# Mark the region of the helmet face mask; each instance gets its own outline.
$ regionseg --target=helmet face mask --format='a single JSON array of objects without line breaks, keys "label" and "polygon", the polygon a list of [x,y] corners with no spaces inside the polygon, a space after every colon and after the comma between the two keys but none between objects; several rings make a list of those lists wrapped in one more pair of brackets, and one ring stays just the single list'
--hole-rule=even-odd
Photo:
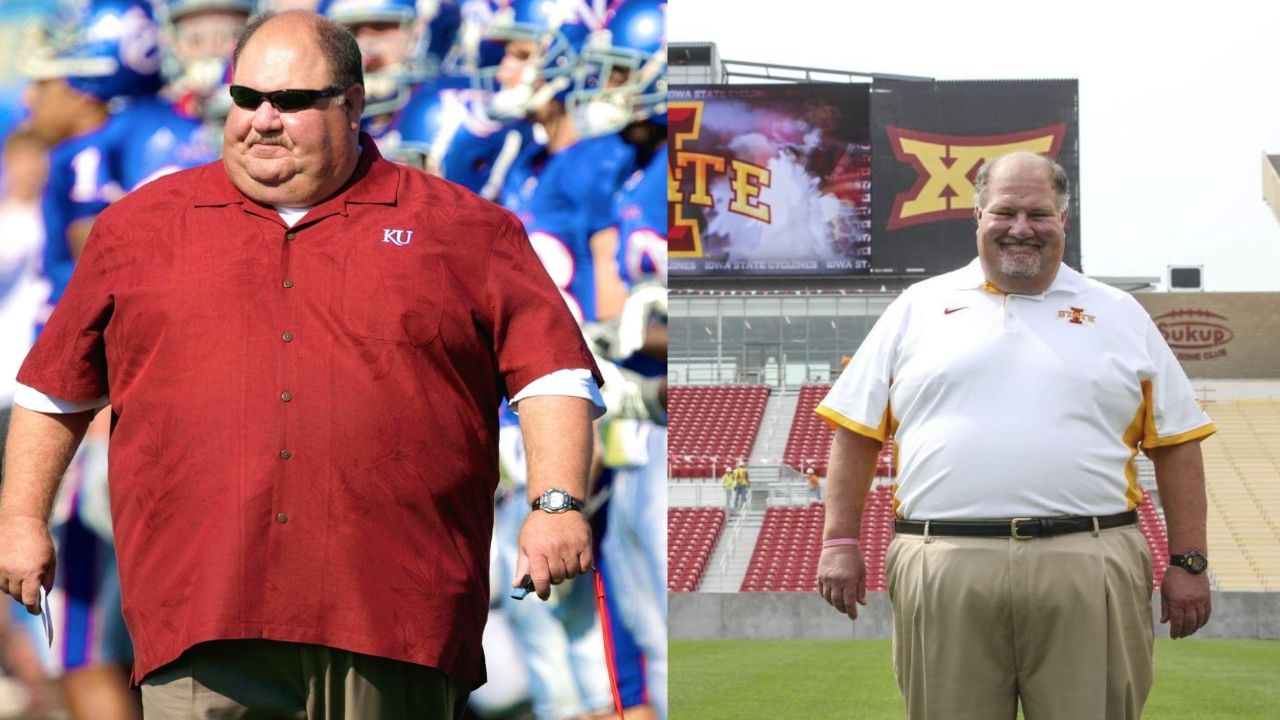
[{"label": "helmet face mask", "polygon": [[[553,100],[564,103],[573,82],[572,77],[577,67],[579,54],[591,33],[599,31],[604,25],[606,4],[601,0],[560,0],[553,2],[534,0],[515,0],[494,12],[485,33],[486,40],[504,43],[506,54],[501,62],[481,67],[473,77],[479,87],[492,93],[491,116],[504,119],[517,119],[535,116]],[[518,72],[511,71],[517,63],[523,63]]]},{"label": "helmet face mask", "polygon": [[365,95],[364,118],[381,117],[400,110],[409,98],[411,85],[427,79],[435,72],[426,59],[426,49],[430,40],[430,23],[441,12],[438,0],[330,0],[321,4],[319,12],[329,19],[347,28],[356,38],[363,60]]},{"label": "helmet face mask", "polygon": [[523,136],[519,128],[496,121],[488,114],[488,94],[469,86],[467,78],[443,76],[418,88],[398,116],[397,143],[387,151],[387,157],[418,168],[460,184],[490,200],[497,198],[506,172],[522,144]]},{"label": "helmet face mask", "polygon": [[594,35],[582,54],[582,61],[574,76],[574,90],[568,95],[566,104],[579,133],[585,136],[595,136],[619,132],[631,123],[651,119],[659,122],[666,112],[667,78],[665,28],[665,3],[654,0],[627,0],[614,10],[605,31]]},{"label": "helmet face mask", "polygon": [[44,33],[35,41],[37,45],[21,55],[20,70],[32,79],[64,78],[72,88],[104,102],[124,97],[154,95],[162,85],[160,31],[148,4],[139,0],[97,0],[88,5],[81,17],[69,19],[67,29]]}]

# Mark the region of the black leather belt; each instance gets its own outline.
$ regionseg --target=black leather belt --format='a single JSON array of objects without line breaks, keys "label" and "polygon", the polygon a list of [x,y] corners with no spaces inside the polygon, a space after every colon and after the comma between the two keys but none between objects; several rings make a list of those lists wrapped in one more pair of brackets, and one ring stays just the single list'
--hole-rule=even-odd
[{"label": "black leather belt", "polygon": [[[1095,528],[1095,518],[1091,516],[1062,516],[1039,518],[1013,518],[1006,520],[976,521],[928,521],[928,535],[934,536],[993,537],[1008,537],[1021,540],[1082,532],[1092,532]],[[1096,529],[1106,529],[1137,524],[1137,510],[1096,518]],[[925,535],[926,521],[916,520],[895,520],[894,526],[897,533]]]}]

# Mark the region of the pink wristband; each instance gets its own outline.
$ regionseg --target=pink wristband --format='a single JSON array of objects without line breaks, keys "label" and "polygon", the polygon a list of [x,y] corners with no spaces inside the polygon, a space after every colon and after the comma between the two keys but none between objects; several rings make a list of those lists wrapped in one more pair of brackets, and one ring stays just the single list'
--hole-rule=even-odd
[{"label": "pink wristband", "polygon": [[857,548],[860,548],[860,542],[858,538],[837,538],[833,539],[825,540],[822,545],[823,549],[842,546],[849,546]]}]

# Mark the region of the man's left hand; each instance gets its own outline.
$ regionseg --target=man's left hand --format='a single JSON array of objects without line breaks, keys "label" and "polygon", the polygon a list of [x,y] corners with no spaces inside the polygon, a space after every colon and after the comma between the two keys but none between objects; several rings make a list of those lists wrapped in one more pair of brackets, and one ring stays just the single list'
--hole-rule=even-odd
[{"label": "man's left hand", "polygon": [[590,526],[583,514],[574,510],[556,514],[535,510],[528,515],[520,532],[518,561],[512,587],[519,587],[526,574],[531,578],[536,593],[543,601],[550,597],[551,586],[589,571],[593,563]]},{"label": "man's left hand", "polygon": [[1178,567],[1169,567],[1165,573],[1161,587],[1161,623],[1170,623],[1170,637],[1174,639],[1190,636],[1207,623],[1211,613],[1210,585],[1207,574],[1193,575]]}]

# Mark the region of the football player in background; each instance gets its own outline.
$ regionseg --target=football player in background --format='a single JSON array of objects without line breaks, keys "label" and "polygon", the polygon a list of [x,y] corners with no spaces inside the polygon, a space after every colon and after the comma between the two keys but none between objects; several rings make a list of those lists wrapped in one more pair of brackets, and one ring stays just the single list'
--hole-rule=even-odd
[{"label": "football player in background", "polygon": [[[503,56],[503,44],[484,40],[494,14],[494,6],[485,0],[464,0],[459,9],[459,24],[448,48],[437,47],[428,57],[431,62],[439,52],[440,75],[417,87],[394,121],[397,145],[389,151],[391,157],[460,184],[487,199],[496,200],[511,166],[522,148],[532,140],[533,125],[525,119],[494,118],[489,113],[491,93],[475,86],[474,78],[481,67],[496,66]],[[433,31],[432,46],[436,45]]]},{"label": "football player in background", "polygon": [[[636,147],[623,141],[617,133],[626,123],[584,138],[566,104],[574,73],[583,70],[578,58],[585,45],[608,45],[602,38],[606,16],[604,4],[570,0],[555,3],[516,2],[497,6],[485,37],[504,46],[502,61],[481,69],[477,76],[481,89],[492,93],[490,115],[503,120],[527,120],[535,123],[537,143],[525,145],[507,177],[500,200],[522,220],[538,255],[576,317],[585,323],[619,317],[627,294],[616,260],[618,226],[614,219],[613,194],[635,167]],[[637,663],[628,668],[619,663],[629,716],[650,717],[643,680]],[[597,512],[592,522],[598,536],[603,536],[605,512]],[[624,644],[629,628],[616,624],[613,631]],[[665,705],[665,669],[659,668],[662,686],[658,699]],[[665,649],[655,655],[661,665]],[[602,493],[593,502],[594,507],[606,496]],[[658,458],[664,477],[666,463]],[[665,502],[657,511],[665,513]]]},{"label": "football player in background", "polygon": [[361,128],[373,137],[383,153],[394,150],[399,140],[395,127],[396,116],[407,103],[415,87],[438,76],[442,55],[452,42],[460,22],[460,10],[456,0],[324,0],[318,9],[320,13],[350,30],[357,40],[362,55],[366,104]]},{"label": "football player in background", "polygon": [[524,147],[507,177],[501,197],[502,204],[517,214],[527,229],[534,248],[580,323],[618,316],[626,292],[616,269],[616,231],[612,222],[612,196],[633,169],[635,151],[615,134],[583,139],[565,105],[579,53],[590,34],[603,29],[606,11],[603,0],[567,0],[560,2],[517,0],[497,11],[487,33],[490,38],[505,43],[505,53],[499,65],[479,70],[479,81],[493,92],[490,111],[494,117],[534,121],[539,142]]},{"label": "football player in background", "polygon": [[[47,299],[48,287],[40,272],[44,240],[41,199],[47,181],[49,148],[47,142],[29,128],[21,128],[4,138],[0,172],[0,341],[0,437],[6,436],[17,371],[34,341],[37,319]],[[0,465],[5,454],[0,450]]]},{"label": "football player in background", "polygon": [[504,122],[488,116],[487,93],[472,87],[468,77],[441,76],[417,88],[395,121],[396,146],[387,151],[388,156],[459,184],[489,200],[496,200],[507,173],[522,147],[532,139],[532,125],[524,121]]},{"label": "football player in background", "polygon": [[163,10],[166,72],[171,79],[164,91],[180,112],[188,117],[205,120],[218,126],[215,148],[221,146],[221,125],[229,109],[230,101],[227,89],[231,56],[238,38],[256,8],[256,0],[170,0],[157,5]]},{"label": "football player in background", "polygon": [[50,305],[58,302],[97,214],[130,189],[158,176],[202,161],[190,146],[200,123],[180,116],[168,102],[155,96],[162,84],[160,33],[149,4],[140,0],[93,0],[80,16],[66,20],[78,29],[70,35],[47,36],[44,43],[25,51],[21,68],[32,80],[24,99],[31,114],[29,126],[52,145],[49,183],[44,196],[44,220],[47,237],[44,270],[51,283]]},{"label": "football player in background", "polygon": [[[29,128],[52,144],[49,181],[43,197],[43,220],[46,232],[44,272],[51,286],[49,308],[60,299],[98,212],[136,186],[181,167],[206,161],[192,141],[201,123],[178,114],[169,102],[156,96],[162,84],[160,30],[149,3],[138,0],[93,0],[23,55],[23,71],[33,79],[24,98],[30,111]],[[99,413],[71,464],[58,494],[51,525],[60,563],[48,601],[55,640],[50,661],[63,686],[72,718],[136,718],[141,714],[137,694],[126,683],[133,652],[122,620],[106,490],[106,443],[111,413]],[[28,397],[28,408],[41,401]],[[17,398],[27,389],[18,386]]]},{"label": "football player in background", "polygon": [[579,132],[588,138],[616,134],[636,149],[638,168],[613,198],[618,240],[618,266],[630,292],[619,319],[587,330],[607,357],[662,391],[661,410],[649,418],[607,418],[601,425],[604,467],[613,471],[608,504],[608,516],[598,566],[606,584],[610,613],[625,632],[614,632],[618,639],[634,638],[638,652],[630,653],[626,647],[614,648],[626,706],[644,701],[659,718],[667,717],[666,581],[667,577],[666,470],[666,276],[667,260],[666,175],[667,171],[665,3],[658,0],[627,0],[611,10],[605,32],[594,36],[584,48],[567,106]]}]

